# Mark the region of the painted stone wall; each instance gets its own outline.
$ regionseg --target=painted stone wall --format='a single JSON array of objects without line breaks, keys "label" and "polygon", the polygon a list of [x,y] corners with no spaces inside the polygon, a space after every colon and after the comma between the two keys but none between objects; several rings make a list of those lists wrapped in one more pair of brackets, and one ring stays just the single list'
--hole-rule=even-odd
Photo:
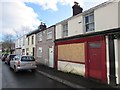
[{"label": "painted stone wall", "polygon": [[65,72],[72,73],[83,76],[85,75],[85,65],[83,64],[75,63],[64,61],[58,61],[58,70]]}]

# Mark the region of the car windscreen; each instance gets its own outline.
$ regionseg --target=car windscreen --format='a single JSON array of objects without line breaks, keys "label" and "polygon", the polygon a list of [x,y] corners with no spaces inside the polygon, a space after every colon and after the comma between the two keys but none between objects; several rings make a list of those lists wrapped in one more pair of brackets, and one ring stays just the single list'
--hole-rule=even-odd
[{"label": "car windscreen", "polygon": [[23,56],[21,59],[21,61],[35,61],[34,57],[30,56]]}]

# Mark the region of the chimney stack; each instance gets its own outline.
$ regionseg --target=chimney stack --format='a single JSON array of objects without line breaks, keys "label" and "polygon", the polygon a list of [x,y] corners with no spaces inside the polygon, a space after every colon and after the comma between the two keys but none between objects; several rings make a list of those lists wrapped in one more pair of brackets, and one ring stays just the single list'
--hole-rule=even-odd
[{"label": "chimney stack", "polygon": [[73,8],[72,6],[73,10],[73,16],[78,15],[76,14],[82,13],[83,9],[80,7],[79,3],[75,1],[74,4]]},{"label": "chimney stack", "polygon": [[37,28],[41,30],[47,29],[45,28],[48,26],[44,25],[46,24],[41,22],[40,26]]}]

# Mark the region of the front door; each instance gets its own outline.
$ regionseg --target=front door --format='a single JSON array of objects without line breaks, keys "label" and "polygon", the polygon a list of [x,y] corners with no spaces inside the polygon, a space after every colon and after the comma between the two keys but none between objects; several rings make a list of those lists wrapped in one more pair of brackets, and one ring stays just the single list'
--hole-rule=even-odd
[{"label": "front door", "polygon": [[53,53],[53,47],[50,47],[49,50],[49,58],[48,56],[49,62],[49,67],[52,67],[53,69],[54,63],[54,57],[53,59],[54,55],[53,57],[54,53],[53,55],[54,51]]},{"label": "front door", "polygon": [[101,50],[102,52],[101,47],[101,43],[99,42],[92,42],[88,43],[88,55],[89,69],[89,77],[96,78],[94,79],[102,80],[102,66],[101,68],[102,64],[102,59],[101,61],[102,57],[101,59],[102,55],[102,54]]},{"label": "front door", "polygon": [[33,46],[33,57],[34,55],[34,50],[35,50]]}]

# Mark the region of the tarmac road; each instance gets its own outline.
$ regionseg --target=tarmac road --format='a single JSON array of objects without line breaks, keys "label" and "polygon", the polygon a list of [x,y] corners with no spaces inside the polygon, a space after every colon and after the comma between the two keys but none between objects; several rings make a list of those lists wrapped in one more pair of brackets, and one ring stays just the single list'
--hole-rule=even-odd
[{"label": "tarmac road", "polygon": [[[17,73],[16,73],[11,69],[10,69],[8,65],[4,64],[5,63],[0,61],[0,66],[2,63],[2,69],[1,67],[2,71],[2,88],[70,88],[70,87],[65,85],[61,83],[46,77],[37,72],[31,73],[33,72],[27,71],[21,71]],[[0,77],[1,80],[1,75]],[[0,73],[1,74],[1,71]]]}]

